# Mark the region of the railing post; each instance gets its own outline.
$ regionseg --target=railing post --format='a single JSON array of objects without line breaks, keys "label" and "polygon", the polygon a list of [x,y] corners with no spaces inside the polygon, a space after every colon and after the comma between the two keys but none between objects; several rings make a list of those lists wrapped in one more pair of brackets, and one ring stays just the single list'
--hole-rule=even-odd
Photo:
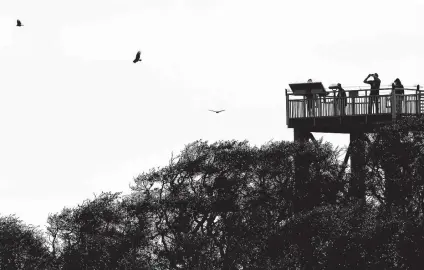
[{"label": "railing post", "polygon": [[315,114],[316,116],[315,110],[317,102],[316,94],[312,94],[312,115],[314,119],[314,127],[315,125]]},{"label": "railing post", "polygon": [[333,91],[333,115],[331,116],[336,116],[336,93],[337,92]]},{"label": "railing post", "polygon": [[285,89],[286,103],[286,124],[289,125],[289,116],[290,110],[289,105],[288,94],[287,89]]},{"label": "railing post", "polygon": [[421,100],[420,89],[420,85],[417,85],[416,96],[416,105],[417,115],[420,115],[421,113]]},{"label": "railing post", "polygon": [[[366,122],[367,120],[367,115],[370,113],[372,113],[372,105],[371,107],[369,103],[370,101],[370,100],[368,96],[368,90],[365,90],[365,97],[364,104],[365,106],[363,114],[364,112],[366,116]],[[368,110],[371,109],[371,111]]]},{"label": "railing post", "polygon": [[394,85],[392,85],[391,102],[392,119],[392,123],[393,122],[396,120],[397,106],[396,101],[395,89]]},{"label": "railing post", "polygon": [[318,95],[317,96],[318,113],[318,117],[322,117],[322,98]]}]

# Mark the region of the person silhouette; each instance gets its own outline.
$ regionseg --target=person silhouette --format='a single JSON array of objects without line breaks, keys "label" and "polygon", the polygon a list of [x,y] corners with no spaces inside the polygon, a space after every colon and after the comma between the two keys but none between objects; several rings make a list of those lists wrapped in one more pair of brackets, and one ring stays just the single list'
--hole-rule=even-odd
[{"label": "person silhouette", "polygon": [[345,115],[345,111],[347,104],[347,98],[345,90],[342,87],[340,83],[338,83],[337,86],[338,91],[337,95],[338,103],[337,108],[338,106],[338,110],[340,113],[340,115]]},{"label": "person silhouette", "polygon": [[396,96],[396,111],[398,115],[402,112],[402,105],[404,97],[404,87],[401,82],[399,78],[396,78],[396,79],[392,85],[392,89],[394,89]]},{"label": "person silhouette", "polygon": [[[305,95],[306,99],[307,106],[308,112],[308,116],[311,117],[313,115],[314,95],[311,93],[309,93]],[[307,83],[312,83],[312,79],[308,79]]]},{"label": "person silhouette", "polygon": [[[369,74],[365,79],[363,82],[371,85],[371,89],[369,97],[368,114],[371,114],[373,105],[375,102],[376,110],[376,114],[380,113],[379,112],[379,99],[378,101],[379,92],[381,81],[377,73],[373,73],[375,74]],[[367,80],[371,77],[373,77],[373,80],[371,81]]]}]

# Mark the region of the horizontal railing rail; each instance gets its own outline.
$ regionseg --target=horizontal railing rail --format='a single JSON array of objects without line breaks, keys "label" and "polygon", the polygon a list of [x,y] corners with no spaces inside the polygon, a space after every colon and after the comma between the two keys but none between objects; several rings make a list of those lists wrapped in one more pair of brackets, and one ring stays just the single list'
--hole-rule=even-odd
[{"label": "horizontal railing rail", "polygon": [[[344,88],[345,91],[347,95],[351,95],[356,94],[359,96],[369,96],[371,90],[368,85],[367,89],[358,88],[350,89]],[[417,90],[417,88],[411,88],[407,87],[409,88],[403,88],[405,94],[412,94],[418,92],[416,91],[423,92],[424,92],[424,90]],[[392,90],[392,87],[389,87],[385,88],[380,88],[379,90],[379,94],[382,95],[390,94]],[[326,96],[337,95],[338,91],[339,90],[327,90],[326,92]],[[288,89],[287,94],[287,95],[294,99],[298,98],[302,98],[302,96],[298,96],[294,95],[294,93],[289,90]]]},{"label": "horizontal railing rail", "polygon": [[[388,114],[392,113],[392,97],[391,93],[382,95],[381,91],[379,96],[360,95],[353,97],[348,96],[346,97],[329,96],[323,97],[316,96],[311,99],[300,98],[288,99],[288,109],[287,107],[288,118],[328,117],[332,116],[355,115],[382,114]],[[404,95],[396,94],[396,108],[398,113],[403,114],[414,114],[421,113],[420,94],[406,94],[406,89]]]}]

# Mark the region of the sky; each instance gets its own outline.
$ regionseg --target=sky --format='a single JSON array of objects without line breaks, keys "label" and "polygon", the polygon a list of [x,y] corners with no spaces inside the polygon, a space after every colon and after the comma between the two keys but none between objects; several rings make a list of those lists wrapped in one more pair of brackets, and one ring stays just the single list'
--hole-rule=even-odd
[{"label": "sky", "polygon": [[[421,29],[424,6],[420,1],[360,0],[356,1],[304,0],[291,1],[271,0],[254,1],[246,0],[119,0],[72,0],[25,0],[17,1],[3,0],[0,6],[0,215],[14,214],[27,223],[44,227],[49,213],[58,213],[65,207],[74,207],[104,191],[130,193],[129,186],[139,174],[152,168],[166,166],[172,154],[176,155],[188,144],[199,139],[215,142],[221,140],[247,140],[258,147],[269,141],[293,140],[293,130],[287,128],[285,112],[285,90],[291,82],[321,81],[325,86],[339,82],[346,86],[366,86],[362,82],[369,73],[378,72],[383,86],[391,84],[395,78],[400,78],[405,87],[424,84],[424,79],[419,69],[424,62],[424,33]],[[349,143],[349,135],[319,134],[314,135],[342,148]],[[131,63],[139,49],[143,62]],[[210,113],[209,109],[226,109],[222,114]],[[16,19],[22,20],[23,28],[16,27]]]}]

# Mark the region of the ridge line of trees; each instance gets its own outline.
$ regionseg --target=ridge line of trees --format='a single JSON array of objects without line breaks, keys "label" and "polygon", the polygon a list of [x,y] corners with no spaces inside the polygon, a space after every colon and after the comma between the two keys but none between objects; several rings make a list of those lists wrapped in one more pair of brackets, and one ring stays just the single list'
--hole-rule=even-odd
[{"label": "ridge line of trees", "polygon": [[[379,128],[364,141],[364,178],[354,181],[349,169],[345,174],[339,174],[344,168],[339,159],[343,151],[321,140],[316,143],[269,142],[260,147],[251,147],[247,141],[222,141],[210,144],[201,140],[188,144],[178,156],[172,156],[167,166],[152,169],[135,178],[131,194],[124,196],[119,192],[105,192],[72,208],[65,208],[59,213],[49,214],[46,232],[25,224],[15,216],[0,217],[0,269],[229,269],[415,269],[423,263],[424,247],[423,215],[424,211],[424,118],[405,118],[395,124]],[[355,183],[365,185],[365,198],[355,198],[349,191]],[[295,179],[297,168],[305,172],[301,179]],[[295,168],[295,160],[299,158],[304,161]]]}]

